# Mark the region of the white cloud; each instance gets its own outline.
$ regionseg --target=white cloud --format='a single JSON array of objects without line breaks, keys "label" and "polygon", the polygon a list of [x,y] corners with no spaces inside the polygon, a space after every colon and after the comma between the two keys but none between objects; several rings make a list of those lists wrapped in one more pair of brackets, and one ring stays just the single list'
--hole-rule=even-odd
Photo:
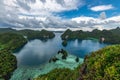
[{"label": "white cloud", "polygon": [[51,13],[66,11],[78,9],[78,7],[82,6],[83,4],[82,0],[0,0],[0,7],[1,11],[0,9],[0,14],[3,14],[3,12],[7,14],[7,12],[13,13],[19,16],[19,14],[28,15],[34,15],[45,16],[49,16],[54,15]]},{"label": "white cloud", "polygon": [[[52,14],[55,12],[58,12],[71,10],[76,9],[82,5],[82,4],[81,0],[0,0],[0,25],[3,26],[12,27],[10,26],[15,27],[49,27],[49,26],[51,27],[56,26],[54,27],[61,26],[63,26],[63,23],[65,23],[65,21],[62,21],[63,22],[62,25],[58,23],[62,22],[60,21],[63,19],[60,19]],[[68,23],[65,24],[68,25]],[[53,20],[55,19],[56,21]],[[48,20],[48,24],[47,22]]]},{"label": "white cloud", "polygon": [[[108,18],[103,18],[105,19],[98,18],[88,17],[82,16],[70,19],[72,20],[70,21],[74,21],[77,22],[80,27],[89,27],[93,29],[101,29],[99,30],[106,29],[110,29],[120,26],[120,15],[118,16],[116,16]],[[102,13],[103,13],[103,12],[102,11]],[[105,14],[105,13],[104,12],[104,14]],[[100,16],[101,16],[101,15],[100,14]]]},{"label": "white cloud", "polygon": [[[79,7],[77,6],[82,6],[83,2],[80,2],[83,0],[0,0],[0,24],[3,28],[3,26],[9,27],[24,28],[43,28],[53,29],[60,28],[60,30],[64,29],[69,27],[69,28],[73,29],[73,28],[85,30],[89,30],[97,28],[100,29],[106,28],[107,29],[115,27],[120,26],[120,16],[116,16],[109,18],[107,18],[103,19],[90,17],[82,16],[71,19],[63,19],[60,17],[53,15],[54,11],[55,13],[57,12],[66,11],[76,9]],[[103,17],[105,16],[105,12],[102,16]]]},{"label": "white cloud", "polygon": [[51,12],[58,12],[71,10],[75,9],[79,9],[77,8],[83,5],[83,4],[82,0],[4,0],[5,5],[12,7],[14,7],[18,9],[19,11],[19,13],[30,14],[36,14],[34,15],[41,13],[42,11],[42,13],[46,12],[50,13]]},{"label": "white cloud", "polygon": [[90,10],[95,11],[103,11],[113,9],[114,8],[111,4],[109,5],[102,5],[91,7]]}]

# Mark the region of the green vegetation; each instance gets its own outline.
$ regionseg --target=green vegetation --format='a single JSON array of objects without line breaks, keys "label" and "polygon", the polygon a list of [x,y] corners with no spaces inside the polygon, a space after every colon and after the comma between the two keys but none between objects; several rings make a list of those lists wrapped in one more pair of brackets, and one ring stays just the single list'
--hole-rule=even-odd
[{"label": "green vegetation", "polygon": [[55,34],[52,32],[44,30],[39,31],[29,30],[20,30],[19,33],[20,33],[25,36],[26,36],[28,40],[37,39],[41,39],[42,40],[47,39],[51,39],[55,37]]},{"label": "green vegetation", "polygon": [[69,30],[69,29],[64,32],[65,33],[61,35],[61,38],[64,40],[79,39],[97,39],[101,42],[110,43],[115,44],[119,44],[120,42],[120,34],[119,36],[120,32],[120,28],[118,27],[119,28],[108,30],[103,30],[101,31],[96,29],[92,31],[93,32],[78,30],[80,31],[73,31]]},{"label": "green vegetation", "polygon": [[58,51],[58,54],[62,54],[62,59],[66,59],[68,55],[67,51],[64,50],[64,49],[60,49],[62,50]]},{"label": "green vegetation", "polygon": [[114,46],[109,46],[102,49],[98,51],[94,52],[89,56],[86,57],[82,67],[81,68],[81,79],[84,80],[119,80],[120,78],[120,45],[112,45]]},{"label": "green vegetation", "polygon": [[[0,79],[2,79],[9,80],[11,76],[13,71],[17,68],[17,62],[16,57],[11,53],[17,50],[19,48],[24,46],[27,42],[27,40],[36,39],[50,39],[54,37],[55,36],[53,32],[51,32],[44,30],[40,31],[26,30],[22,30],[18,31],[10,28],[0,28]],[[25,36],[28,38],[23,37]]]},{"label": "green vegetation", "polygon": [[110,31],[117,35],[118,34],[120,34],[120,27],[115,28],[117,29],[111,29]]},{"label": "green vegetation", "polygon": [[22,35],[14,33],[6,32],[8,33],[1,33],[0,36],[0,46],[1,44],[0,48],[4,49],[13,50],[17,49],[17,48],[22,46],[27,43],[27,41]]},{"label": "green vegetation", "polygon": [[0,28],[0,33],[6,33],[6,32],[19,34],[27,37],[28,40],[37,39],[41,39],[42,40],[47,39],[51,39],[55,37],[55,34],[53,32],[45,30],[38,31],[26,29],[24,30],[16,30],[9,28]]},{"label": "green vegetation", "polygon": [[60,60],[54,56],[54,57],[49,60],[49,64],[51,62],[57,62],[55,61]]},{"label": "green vegetation", "polygon": [[79,62],[79,57],[76,57],[75,61],[78,62]]},{"label": "green vegetation", "polygon": [[0,80],[2,78],[6,80],[9,80],[10,76],[11,76],[13,71],[17,68],[17,62],[16,58],[12,53],[12,51],[24,45],[24,43],[25,45],[27,41],[22,35],[14,33],[8,32],[4,32],[6,33],[1,33],[0,36]]},{"label": "green vegetation", "polygon": [[[66,59],[68,55],[67,51],[66,51],[63,49],[62,49],[58,51],[58,54],[62,54],[61,60],[62,59]],[[50,57],[49,63],[51,62],[55,62],[60,59],[55,56],[51,58]]]},{"label": "green vegetation", "polygon": [[4,49],[6,50],[0,50],[0,80],[2,78],[6,80],[10,80],[9,79],[13,71],[17,68],[17,66],[16,62],[17,64],[16,57],[11,54],[11,51]]},{"label": "green vegetation", "polygon": [[[39,31],[27,30],[22,30],[18,31],[10,28],[0,28],[0,79],[3,78],[1,79],[9,80],[10,77],[12,73],[17,67],[17,62],[15,56],[12,54],[11,53],[15,51],[19,48],[23,46],[27,43],[27,40],[36,39],[50,39],[54,37],[55,36],[53,32],[48,31],[44,30]],[[25,35],[26,37],[26,38],[24,37]]]},{"label": "green vegetation", "polygon": [[66,68],[64,68],[60,69],[62,68],[56,69],[55,69],[51,71],[47,74],[39,76],[40,77],[33,79],[36,80],[77,80],[79,76],[79,67],[81,66],[78,67],[73,70]]},{"label": "green vegetation", "polygon": [[120,45],[112,45],[114,46],[109,46],[102,49],[98,51],[94,52],[93,52],[89,55],[85,57],[84,63],[73,70],[71,70],[66,68],[60,69],[62,68],[58,69],[55,69],[46,74],[42,75],[41,75],[37,78],[33,79],[36,80],[119,80],[120,78]]},{"label": "green vegetation", "polygon": [[0,33],[11,32],[15,32],[16,30],[9,28],[0,28]]}]

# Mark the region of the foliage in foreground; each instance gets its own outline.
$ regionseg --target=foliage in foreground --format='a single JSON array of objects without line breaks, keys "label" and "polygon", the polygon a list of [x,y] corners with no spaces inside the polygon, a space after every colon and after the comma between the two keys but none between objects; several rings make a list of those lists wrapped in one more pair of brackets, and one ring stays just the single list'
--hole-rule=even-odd
[{"label": "foliage in foreground", "polygon": [[14,50],[19,47],[20,47],[25,44],[27,43],[27,41],[22,35],[14,33],[11,33],[7,32],[9,33],[4,33],[0,34],[0,48],[3,48],[1,49],[5,48],[6,50],[6,48],[10,50]]},{"label": "foliage in foreground", "polygon": [[85,57],[84,63],[76,68],[77,69],[72,70],[68,69],[64,68],[66,69],[55,69],[51,71],[47,74],[42,75],[37,78],[33,79],[36,80],[119,80],[120,78],[120,45],[112,45],[114,46],[109,46],[102,49],[98,51],[94,52],[90,55]]},{"label": "foliage in foreground", "polygon": [[10,80],[9,79],[13,71],[17,68],[17,65],[16,62],[17,64],[16,57],[12,55],[10,51],[6,50],[0,50],[0,78],[2,78],[6,80]]},{"label": "foliage in foreground", "polygon": [[120,78],[120,45],[112,45],[114,46],[109,46],[102,49],[98,51],[92,53],[90,56],[86,57],[85,61],[81,69],[81,80],[83,79],[84,80],[119,80]]}]

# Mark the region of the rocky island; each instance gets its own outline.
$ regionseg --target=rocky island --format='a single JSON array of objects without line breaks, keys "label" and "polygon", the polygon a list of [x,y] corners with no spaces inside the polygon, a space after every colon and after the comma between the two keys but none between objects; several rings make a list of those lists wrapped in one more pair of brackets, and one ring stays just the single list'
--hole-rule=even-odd
[{"label": "rocky island", "polygon": [[62,40],[67,40],[78,39],[82,40],[87,39],[95,39],[101,42],[115,44],[119,44],[120,42],[120,34],[119,36],[120,32],[120,28],[118,26],[116,29],[106,30],[101,30],[103,31],[96,29],[94,29],[94,30],[90,32],[91,31],[84,31],[80,30],[76,31],[72,31],[69,29],[66,30],[61,36]]}]

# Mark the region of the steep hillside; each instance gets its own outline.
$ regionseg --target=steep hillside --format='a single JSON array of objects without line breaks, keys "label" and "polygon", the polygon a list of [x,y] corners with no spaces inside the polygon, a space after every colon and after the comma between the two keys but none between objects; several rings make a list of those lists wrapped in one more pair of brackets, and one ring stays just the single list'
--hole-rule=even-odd
[{"label": "steep hillside", "polygon": [[112,45],[114,46],[109,46],[102,49],[98,51],[92,53],[91,55],[87,56],[86,57],[83,64],[79,66],[75,69],[74,70],[66,69],[55,69],[47,74],[39,76],[40,77],[33,79],[36,80],[119,80],[120,78],[120,45]]},{"label": "steep hillside", "polygon": [[109,46],[98,51],[92,53],[90,56],[86,57],[86,58],[82,66],[80,71],[81,75],[80,80],[119,80],[120,78],[120,45],[116,45],[112,46]]},{"label": "steep hillside", "polygon": [[10,76],[11,78],[12,73],[17,67],[17,62],[16,57],[10,52],[12,51],[7,50],[3,49],[5,50],[0,50],[0,80],[1,78],[5,80],[9,80]]}]

